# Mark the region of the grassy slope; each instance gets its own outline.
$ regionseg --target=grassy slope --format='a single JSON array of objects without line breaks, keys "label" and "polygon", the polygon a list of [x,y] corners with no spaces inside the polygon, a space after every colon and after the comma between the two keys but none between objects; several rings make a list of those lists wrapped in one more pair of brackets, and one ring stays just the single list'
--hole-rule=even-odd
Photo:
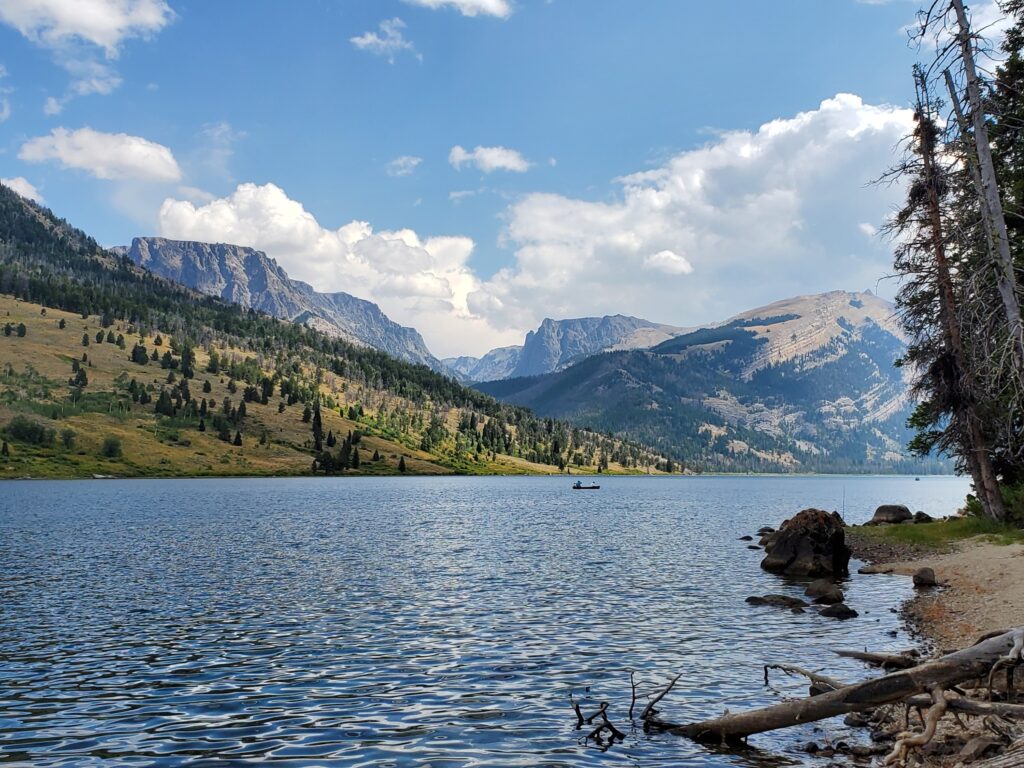
[{"label": "grassy slope", "polygon": [[[88,477],[96,474],[122,476],[309,475],[312,459],[310,425],[301,421],[303,403],[297,403],[278,413],[278,396],[265,405],[249,402],[243,428],[243,445],[237,447],[218,439],[212,429],[202,434],[193,426],[180,426],[154,415],[153,404],[132,404],[130,413],[120,414],[107,408],[116,378],[123,373],[145,385],[154,384],[157,395],[168,374],[155,362],[143,367],[129,362],[128,352],[138,337],[125,334],[128,348],[124,351],[114,344],[94,342],[100,328],[99,317],[87,318],[49,308],[44,316],[41,306],[0,295],[0,325],[25,323],[28,330],[25,338],[0,336],[0,372],[13,368],[14,376],[0,375],[0,429],[16,414],[33,415],[58,432],[67,427],[77,433],[72,450],[58,445],[49,449],[11,441],[9,459],[0,458],[0,477]],[[373,435],[371,410],[362,424],[350,421],[332,410],[323,409],[324,431],[331,430],[341,438],[350,430],[361,429],[364,436],[358,447],[364,463],[358,471],[345,474],[397,474],[401,455],[411,474],[554,474],[557,468],[503,455],[477,462],[419,451],[419,438],[414,435]],[[237,404],[242,393],[229,394],[227,379],[201,372],[208,358],[199,347],[195,379],[191,382],[192,397],[212,399],[218,404],[227,396]],[[85,352],[89,358],[87,396],[92,403],[77,410],[66,405],[71,364]],[[329,374],[322,389],[341,402],[366,402],[355,385]],[[102,458],[99,447],[107,436],[119,437],[125,447],[121,459]],[[203,380],[210,380],[212,393],[202,393]],[[265,430],[270,440],[259,446],[259,435]],[[376,449],[381,454],[381,462],[368,461]],[[85,332],[92,341],[87,348],[80,343]],[[457,423],[459,414],[452,412],[449,427]],[[165,333],[161,354],[171,341]],[[146,347],[154,349],[153,338],[145,339]],[[66,320],[66,329],[58,329],[59,319]],[[614,463],[609,471],[624,471]],[[125,328],[114,325],[115,336]]]},{"label": "grassy slope", "polygon": [[996,523],[987,519],[971,516],[966,516],[937,522],[909,525],[857,526],[856,534],[867,539],[886,543],[907,544],[934,549],[945,549],[955,542],[981,536],[992,543],[1006,545],[1017,543],[1024,543],[1024,530],[1010,526]]}]

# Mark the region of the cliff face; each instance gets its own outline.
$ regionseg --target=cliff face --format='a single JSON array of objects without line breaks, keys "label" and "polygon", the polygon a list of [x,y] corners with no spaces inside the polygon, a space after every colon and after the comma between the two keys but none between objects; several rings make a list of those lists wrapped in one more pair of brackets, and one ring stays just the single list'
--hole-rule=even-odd
[{"label": "cliff face", "polygon": [[417,331],[391,321],[376,304],[344,293],[320,293],[304,282],[292,280],[280,266],[263,252],[250,248],[227,244],[214,244],[146,237],[134,239],[131,246],[113,249],[128,256],[136,263],[154,273],[205,293],[288,320],[309,325],[327,333],[378,349],[400,359],[425,364],[437,370],[443,370],[442,364],[431,354]]}]

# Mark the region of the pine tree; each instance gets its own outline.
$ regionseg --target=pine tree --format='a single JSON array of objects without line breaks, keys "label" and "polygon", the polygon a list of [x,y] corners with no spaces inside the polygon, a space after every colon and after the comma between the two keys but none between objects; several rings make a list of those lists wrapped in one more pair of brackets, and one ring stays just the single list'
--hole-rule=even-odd
[{"label": "pine tree", "polygon": [[304,408],[302,416],[302,423],[310,423],[312,416],[312,410],[307,404]]},{"label": "pine tree", "polygon": [[312,418],[312,433],[314,441],[314,450],[321,453],[323,449],[323,439],[322,420],[319,400],[314,405],[314,412]]},{"label": "pine tree", "polygon": [[10,454],[9,446],[6,440],[2,441],[2,446],[0,446],[0,456],[3,456],[5,458],[9,458]]},{"label": "pine tree", "polygon": [[399,461],[398,468],[399,473],[405,473],[407,469],[404,456],[401,456]]},{"label": "pine tree", "polygon": [[162,389],[155,406],[155,413],[160,415],[169,416],[174,416],[174,407],[170,397],[167,391]]},{"label": "pine tree", "polygon": [[373,455],[372,460],[373,462],[377,462],[380,460],[380,456],[379,451],[375,449]]},{"label": "pine tree", "polygon": [[234,446],[242,446],[242,437],[240,431],[236,431],[233,443]]},{"label": "pine tree", "polygon": [[27,332],[26,324],[20,322],[17,328],[17,336],[22,338],[26,336]]},{"label": "pine tree", "polygon": [[[199,432],[205,432],[206,430],[205,419],[201,417],[199,422],[198,429]],[[205,400],[204,403],[205,405]]]},{"label": "pine tree", "polygon": [[8,322],[4,327],[4,336],[9,337],[13,334],[14,328],[12,324]]},{"label": "pine tree", "polygon": [[326,445],[331,448],[335,447],[337,441],[334,435],[333,436],[333,431],[329,431],[326,440]]},{"label": "pine tree", "polygon": [[84,333],[82,337],[81,344],[84,347],[88,347],[90,344],[90,338],[88,333]]},{"label": "pine tree", "polygon": [[359,469],[360,465],[360,456],[358,448],[353,448],[351,458],[351,467],[355,470]]},{"label": "pine tree", "polygon": [[212,392],[212,386],[209,380],[205,380],[203,386],[202,390],[204,393],[208,393]]}]

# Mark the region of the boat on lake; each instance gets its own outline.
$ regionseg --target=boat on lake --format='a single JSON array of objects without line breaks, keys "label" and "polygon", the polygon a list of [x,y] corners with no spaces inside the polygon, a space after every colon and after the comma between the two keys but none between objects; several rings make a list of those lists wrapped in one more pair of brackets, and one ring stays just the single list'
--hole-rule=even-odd
[{"label": "boat on lake", "polygon": [[576,481],[571,488],[574,490],[596,490],[600,489],[600,485],[595,484],[583,485],[581,481]]}]

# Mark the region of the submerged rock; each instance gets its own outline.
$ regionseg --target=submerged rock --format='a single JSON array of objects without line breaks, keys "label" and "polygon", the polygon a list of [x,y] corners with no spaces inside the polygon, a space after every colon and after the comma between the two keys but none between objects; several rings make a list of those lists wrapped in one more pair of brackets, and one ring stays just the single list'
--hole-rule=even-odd
[{"label": "submerged rock", "polygon": [[821,616],[845,620],[859,616],[858,612],[841,602],[836,604],[828,606],[820,612]]},{"label": "submerged rock", "polygon": [[881,524],[897,524],[908,520],[912,520],[914,516],[906,505],[894,504],[887,504],[877,507],[870,524],[876,525]]},{"label": "submerged rock", "polygon": [[770,594],[762,596],[751,596],[747,598],[745,602],[752,605],[763,605],[793,609],[804,609],[808,604],[801,599],[779,594]]},{"label": "submerged rock", "polygon": [[847,575],[851,551],[845,542],[844,522],[837,512],[830,513],[817,509],[805,509],[782,524],[777,532],[768,536],[765,545],[766,557],[762,560],[761,567],[768,571],[792,576],[835,577]]}]

